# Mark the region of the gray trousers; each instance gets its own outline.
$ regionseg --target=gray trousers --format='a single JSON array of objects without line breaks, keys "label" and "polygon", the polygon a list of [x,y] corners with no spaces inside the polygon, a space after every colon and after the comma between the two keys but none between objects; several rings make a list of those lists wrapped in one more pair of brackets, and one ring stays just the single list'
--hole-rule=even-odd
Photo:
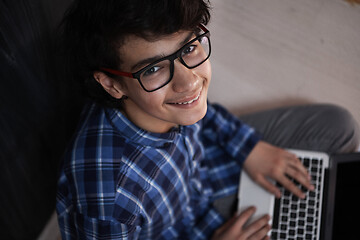
[{"label": "gray trousers", "polygon": [[[320,151],[330,153],[343,153],[355,151],[359,149],[360,139],[360,131],[359,126],[348,111],[340,107],[333,105],[306,105],[302,106],[285,107],[241,116],[238,116],[242,121],[253,127],[262,134],[263,140],[276,146],[283,148],[289,148]],[[236,196],[232,195],[215,201],[214,206],[225,219],[229,218],[236,212]]]}]

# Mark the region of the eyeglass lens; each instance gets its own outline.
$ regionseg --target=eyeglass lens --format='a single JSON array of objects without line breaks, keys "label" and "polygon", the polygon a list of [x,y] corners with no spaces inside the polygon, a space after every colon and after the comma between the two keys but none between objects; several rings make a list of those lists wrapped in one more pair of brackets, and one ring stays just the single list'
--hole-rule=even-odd
[{"label": "eyeglass lens", "polygon": [[[171,79],[172,74],[171,69],[171,60],[167,59],[156,63],[147,67],[145,71],[140,75],[140,80],[144,88],[149,91],[152,91],[161,87],[167,84]],[[180,54],[180,58],[181,58],[186,67],[191,68],[195,67],[199,65],[205,61],[208,57],[210,53],[210,49],[208,36],[202,36],[201,38],[184,46]]]}]

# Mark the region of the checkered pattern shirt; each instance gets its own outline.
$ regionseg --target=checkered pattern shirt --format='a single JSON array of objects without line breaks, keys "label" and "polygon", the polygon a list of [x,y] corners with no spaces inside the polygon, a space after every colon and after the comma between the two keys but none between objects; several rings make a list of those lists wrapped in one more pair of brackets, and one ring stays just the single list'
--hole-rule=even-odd
[{"label": "checkered pattern shirt", "polygon": [[218,105],[208,104],[208,109],[205,117],[197,123],[189,126],[181,126],[165,134],[151,133],[140,129],[129,121],[121,112],[115,109],[107,109],[92,103],[87,109],[81,125],[65,156],[59,179],[56,207],[62,239],[208,239],[214,231],[225,221],[212,205],[213,200],[237,193],[240,172],[242,163],[259,139],[254,130],[240,121]]}]

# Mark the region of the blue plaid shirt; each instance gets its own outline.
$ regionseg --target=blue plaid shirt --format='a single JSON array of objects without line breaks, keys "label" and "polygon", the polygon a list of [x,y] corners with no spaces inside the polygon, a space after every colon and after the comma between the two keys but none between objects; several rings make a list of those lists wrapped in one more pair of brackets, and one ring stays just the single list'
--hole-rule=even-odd
[{"label": "blue plaid shirt", "polygon": [[218,105],[209,104],[206,116],[198,123],[188,126],[181,126],[164,134],[151,133],[140,129],[129,121],[121,112],[115,109],[107,109],[94,104],[89,106],[80,127],[65,156],[58,185],[57,206],[58,219],[63,239],[208,239],[214,231],[225,221],[212,205],[213,200],[237,193],[240,172],[242,163],[260,138],[254,130],[240,121]]}]

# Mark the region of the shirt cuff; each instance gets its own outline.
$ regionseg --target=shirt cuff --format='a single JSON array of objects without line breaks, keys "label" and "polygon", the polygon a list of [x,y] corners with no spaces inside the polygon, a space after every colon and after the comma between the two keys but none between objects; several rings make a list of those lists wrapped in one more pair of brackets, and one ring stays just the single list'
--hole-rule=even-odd
[{"label": "shirt cuff", "polygon": [[[235,159],[239,160],[242,165],[243,163],[247,157],[256,145],[262,138],[262,137],[255,129],[248,126],[244,126],[242,127],[248,128],[245,135],[242,135],[242,138],[236,143],[229,143],[232,144],[236,144],[234,155]],[[239,134],[243,134],[245,132],[243,131],[239,131]]]}]

